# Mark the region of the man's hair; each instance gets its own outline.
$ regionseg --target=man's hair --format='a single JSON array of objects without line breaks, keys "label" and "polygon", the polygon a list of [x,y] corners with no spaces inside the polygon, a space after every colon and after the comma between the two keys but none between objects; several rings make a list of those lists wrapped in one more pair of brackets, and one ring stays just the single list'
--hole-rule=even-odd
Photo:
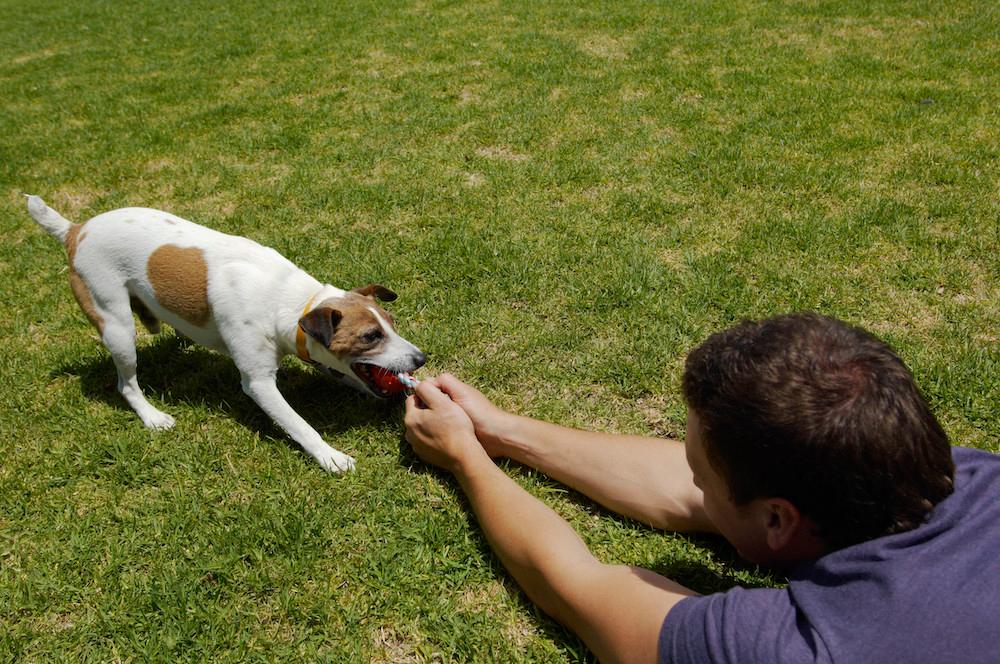
[{"label": "man's hair", "polygon": [[713,335],[688,355],[683,381],[684,396],[700,420],[708,460],[727,482],[731,499],[739,506],[761,497],[786,498],[819,527],[819,534],[832,550],[918,526],[934,506],[953,491],[954,466],[948,440],[905,365],[887,345],[864,330],[816,313],[798,313],[743,323]]}]

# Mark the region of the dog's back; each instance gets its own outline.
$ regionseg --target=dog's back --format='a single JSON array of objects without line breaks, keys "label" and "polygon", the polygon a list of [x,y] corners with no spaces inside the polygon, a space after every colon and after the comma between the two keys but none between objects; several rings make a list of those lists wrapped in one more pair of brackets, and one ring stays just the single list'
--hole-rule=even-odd
[{"label": "dog's back", "polygon": [[293,273],[299,269],[277,252],[246,238],[224,234],[160,210],[145,208],[123,208],[100,214],[82,224],[74,224],[49,207],[39,197],[31,196],[28,201],[29,213],[42,227],[65,245],[68,254],[71,288],[88,318],[102,334],[109,310],[121,311],[126,308],[139,315],[146,327],[155,331],[161,319],[199,343],[226,352],[215,325],[210,288],[219,285],[231,292],[235,288],[261,288],[262,284],[254,282],[253,274],[261,270],[269,275]]}]

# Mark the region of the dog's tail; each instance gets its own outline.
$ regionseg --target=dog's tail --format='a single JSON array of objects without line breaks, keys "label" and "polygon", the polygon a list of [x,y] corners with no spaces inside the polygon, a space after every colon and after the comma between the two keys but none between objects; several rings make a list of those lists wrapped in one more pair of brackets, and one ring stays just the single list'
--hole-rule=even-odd
[{"label": "dog's tail", "polygon": [[40,197],[32,195],[26,195],[28,200],[27,205],[29,213],[39,225],[41,225],[45,230],[65,244],[67,234],[74,224],[49,207]]}]

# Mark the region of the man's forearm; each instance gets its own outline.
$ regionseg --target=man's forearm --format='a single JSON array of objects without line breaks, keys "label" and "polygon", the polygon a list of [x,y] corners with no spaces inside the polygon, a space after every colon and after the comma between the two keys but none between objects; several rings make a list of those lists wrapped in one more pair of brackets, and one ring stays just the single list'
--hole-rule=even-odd
[{"label": "man's forearm", "polygon": [[569,524],[543,503],[522,488],[502,471],[484,454],[457,468],[454,473],[468,499],[491,546],[504,565],[531,600],[562,623],[570,626],[565,604],[561,599],[574,582],[574,568],[580,564],[596,563],[586,546]]},{"label": "man's forearm", "polygon": [[485,454],[452,469],[468,499],[481,527],[498,558],[529,598],[548,614],[579,635],[603,662],[653,662],[656,658],[658,634],[664,617],[673,605],[693,592],[671,580],[646,570],[619,565],[606,565],[595,559],[571,526],[543,503],[523,489],[495,466]]},{"label": "man's forearm", "polygon": [[683,443],[671,440],[580,431],[512,414],[496,443],[506,456],[532,467],[575,489],[608,508],[654,527],[678,531],[715,532],[715,527],[704,514],[701,493],[694,484],[686,459]]}]

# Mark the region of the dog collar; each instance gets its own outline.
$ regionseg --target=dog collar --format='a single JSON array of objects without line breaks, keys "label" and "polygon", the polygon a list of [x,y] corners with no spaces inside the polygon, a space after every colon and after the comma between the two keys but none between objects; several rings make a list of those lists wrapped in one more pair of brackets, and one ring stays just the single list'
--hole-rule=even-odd
[{"label": "dog collar", "polygon": [[[301,325],[297,325],[296,332],[296,349],[298,357],[306,363],[313,364],[314,362],[309,355],[306,345],[306,337]],[[318,291],[309,299],[304,308],[300,319],[308,314],[311,308],[313,302],[319,293]]]}]

